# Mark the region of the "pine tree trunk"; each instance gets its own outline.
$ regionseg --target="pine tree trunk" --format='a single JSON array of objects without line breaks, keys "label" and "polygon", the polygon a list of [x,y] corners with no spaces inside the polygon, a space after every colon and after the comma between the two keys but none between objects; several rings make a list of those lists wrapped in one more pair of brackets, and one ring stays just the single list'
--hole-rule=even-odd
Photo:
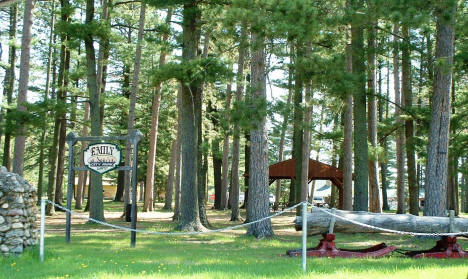
[{"label": "pine tree trunk", "polygon": [[393,65],[394,84],[395,104],[395,116],[397,128],[396,129],[396,145],[397,177],[396,181],[397,195],[397,213],[402,214],[406,212],[405,199],[405,188],[404,175],[405,171],[404,166],[405,162],[404,151],[404,139],[403,122],[400,117],[401,111],[400,75],[399,68],[400,70],[399,39],[398,35],[399,31],[399,24],[395,22],[393,29],[394,36]]},{"label": "pine tree trunk", "polygon": [[[292,93],[292,98],[294,98],[295,90],[295,85],[293,85],[293,80],[295,80],[295,67],[296,63],[295,62],[296,51],[294,46],[294,42],[290,40],[290,52],[289,56],[291,63],[290,61],[291,66],[289,68],[289,81],[288,91]],[[289,188],[288,206],[292,206],[295,204],[296,184],[295,180],[291,179],[290,181]],[[294,157],[294,127],[293,125],[293,140],[292,153],[292,157]],[[294,121],[295,105],[294,101],[296,100],[292,99],[293,105],[293,123]]]},{"label": "pine tree trunk", "polygon": [[[287,103],[286,107],[287,107],[285,114],[283,116],[283,121],[281,127],[281,133],[280,138],[279,149],[278,162],[283,161],[284,153],[284,148],[287,128],[290,117],[289,108],[291,104],[293,91],[292,88],[292,78],[293,78],[291,69],[289,69],[288,88],[288,96]],[[274,209],[277,210],[279,206],[281,195],[282,180],[277,179],[276,183],[275,198]],[[291,46],[291,56],[293,51],[293,46]]]},{"label": "pine tree trunk", "polygon": [[[181,190],[180,217],[177,229],[191,231],[199,231],[204,229],[200,222],[198,202],[198,155],[199,151],[198,130],[198,115],[197,110],[201,109],[196,107],[201,89],[201,82],[193,81],[186,84],[182,84],[182,120],[181,118],[182,126],[181,142],[182,150],[182,173]],[[196,1],[189,1],[184,4],[183,13],[182,58],[183,62],[188,62],[197,58],[197,53],[200,35],[200,25],[201,11]]]},{"label": "pine tree trunk", "polygon": [[[60,107],[64,104],[60,104],[61,97],[63,90],[64,85],[63,84],[65,69],[67,50],[66,52],[65,44],[61,44],[60,53],[60,64],[58,73],[57,82],[58,91],[56,95],[57,102],[57,106],[54,113],[55,122],[54,123],[54,130],[52,138],[52,144],[49,150],[49,156],[48,160],[49,162],[48,187],[48,199],[55,202],[57,201],[56,197],[57,193],[57,186],[58,160],[58,154],[60,133],[61,127],[63,123],[60,118],[63,114],[63,108]],[[47,214],[52,216],[55,212],[55,208],[50,204],[47,204]],[[64,35],[61,36],[61,41],[64,41]],[[63,17],[60,18],[63,20]]]},{"label": "pine tree trunk", "polygon": [[[382,210],[389,210],[390,206],[388,205],[387,188],[387,174],[388,166],[387,168],[388,148],[388,139],[386,136],[382,139],[379,134],[380,143],[380,147],[384,150],[384,157],[380,164],[380,176],[382,179]],[[384,122],[384,112],[385,114],[385,119],[388,119],[388,108],[389,108],[387,100],[389,100],[390,94],[390,63],[387,59],[387,74],[386,79],[387,87],[385,95],[385,99],[379,98],[379,122]],[[383,97],[382,82],[382,74],[383,62],[379,64],[379,95]]]},{"label": "pine tree trunk", "polygon": [[[58,118],[60,122],[59,136],[58,147],[58,151],[56,183],[55,203],[59,204],[63,204],[63,183],[64,171],[65,149],[65,143],[67,123],[66,118],[66,111],[64,108],[60,108]],[[70,51],[65,47],[63,50],[65,51],[64,60],[60,62],[62,63],[63,61],[64,65],[62,76],[62,80],[59,76],[59,81],[61,80],[61,85],[58,90],[57,99],[58,104],[65,107],[67,102],[66,98],[68,86],[68,75],[70,64]],[[62,41],[62,45],[66,45],[68,38],[64,37]],[[68,21],[68,15],[66,20],[61,19],[65,22]]]},{"label": "pine tree trunk", "polygon": [[[313,180],[312,183],[310,191],[310,196],[309,194],[308,201],[311,203],[313,203],[314,194],[315,190],[316,180]],[[319,129],[319,134],[322,134],[323,130],[323,113],[321,113],[320,112]],[[316,151],[316,155],[315,160],[318,161],[320,160],[320,152],[321,148],[320,141]],[[323,112],[323,105],[322,107],[322,112]],[[312,97],[313,99],[313,94]],[[310,145],[310,142],[309,143]]]},{"label": "pine tree trunk", "polygon": [[[389,210],[390,208],[388,203],[387,188],[387,158],[388,154],[387,152],[388,144],[388,140],[386,136],[382,144],[384,149],[386,153],[385,152],[386,159],[383,161],[381,169],[382,185],[382,194],[383,206],[383,210]],[[387,66],[386,85],[386,97],[385,95],[386,100],[389,100],[390,96],[390,61],[388,58],[386,68]],[[385,102],[385,119],[388,119],[389,115],[389,102]]]},{"label": "pine tree trunk", "polygon": [[[98,53],[97,68],[97,85],[98,91],[100,95],[100,99],[105,99],[105,91],[107,71],[107,62],[110,52],[110,45],[109,36],[104,36],[106,37],[101,38],[99,43],[100,45]],[[110,23],[109,17],[111,12],[112,3],[110,2],[113,0],[101,0],[101,22],[105,25],[102,25],[110,29],[109,23]],[[101,133],[103,133],[104,110],[105,102],[101,102],[100,107]]]},{"label": "pine tree trunk", "polygon": [[450,120],[450,94],[452,78],[453,47],[454,41],[454,24],[456,12],[456,2],[451,1],[446,3],[441,4],[447,7],[440,7],[444,12],[438,12],[436,28],[437,32],[436,39],[436,51],[435,58],[437,62],[434,67],[434,77],[431,115],[431,119],[429,129],[429,140],[427,152],[424,216],[443,216],[446,208],[446,202],[445,198],[447,189],[447,168]]},{"label": "pine tree trunk", "polygon": [[[88,188],[89,187],[89,183],[87,183],[87,177],[88,172],[86,171],[80,171],[78,175],[78,182],[76,194],[77,196],[76,200],[75,209],[82,209],[82,205],[84,197],[84,190],[86,185],[88,184]],[[86,102],[84,105],[84,116],[83,120],[84,124],[82,128],[82,136],[84,137],[88,136],[88,128],[87,124],[89,120],[90,114],[89,107],[89,103]],[[87,142],[82,142],[81,145],[81,153],[83,153],[85,149],[86,149],[88,145]],[[82,167],[85,165],[81,157],[80,160],[80,166]],[[120,176],[120,171],[119,174]]]},{"label": "pine tree trunk", "polygon": [[[220,209],[224,210],[228,208],[228,195],[229,173],[229,133],[229,129],[224,131],[223,148],[222,171],[221,195],[221,200]],[[232,91],[231,87],[231,83],[228,83],[226,91],[226,106],[225,121],[229,121],[229,112],[231,101],[231,95],[232,97],[231,91]]]},{"label": "pine tree trunk", "polygon": [[[33,21],[33,16],[32,12],[34,8],[34,0],[26,0],[24,10],[23,25],[21,46],[20,67],[20,74],[18,84],[17,107],[17,111],[25,112],[28,110],[24,104],[27,102],[27,95],[29,78],[30,64],[30,54],[31,32]],[[26,132],[26,123],[22,123],[16,132],[14,151],[13,172],[18,174],[21,176],[23,175]]]},{"label": "pine tree trunk", "polygon": [[[55,191],[56,181],[55,177],[57,168],[56,169],[57,158],[57,154],[58,136],[60,125],[60,121],[57,120],[57,117],[55,117],[55,121],[53,134],[52,139],[52,143],[49,150],[48,160],[49,164],[48,182],[47,195],[48,200],[55,201]],[[48,203],[46,209],[46,213],[49,217],[55,214],[55,207]],[[54,114],[59,114],[56,110]]]},{"label": "pine tree trunk", "polygon": [[182,159],[181,154],[182,156],[181,149],[181,145],[182,144],[178,143],[177,157],[178,159],[176,162],[176,171],[174,193],[175,191],[174,198],[175,202],[174,203],[174,210],[173,221],[178,221],[180,217],[180,211],[181,191],[181,169]]},{"label": "pine tree trunk", "polygon": [[[355,177],[354,190],[354,210],[361,211],[368,211],[368,152],[367,137],[368,133],[367,126],[366,108],[365,69],[364,63],[365,61],[363,39],[363,28],[361,19],[353,18],[351,25],[351,38],[352,60],[352,70],[355,77],[354,88],[354,104],[353,108],[354,122],[354,173]],[[360,9],[363,4],[361,0],[354,0],[350,2],[353,9]],[[361,15],[356,15],[356,17],[361,17]]]},{"label": "pine tree trunk", "polygon": [[[60,122],[58,138],[57,170],[55,188],[55,198],[54,202],[58,204],[63,204],[63,184],[64,170],[65,148],[66,129],[67,127],[66,117],[67,111],[65,107],[67,102],[66,97],[68,90],[68,84],[69,80],[68,76],[70,65],[70,51],[67,46],[69,38],[68,35],[60,35],[61,43],[60,65],[58,77],[58,91],[57,96],[58,112],[55,120]],[[68,23],[70,16],[70,5],[68,0],[61,0],[61,9],[60,14],[62,23]]]},{"label": "pine tree trunk", "polygon": [[[211,227],[206,213],[207,191],[208,191],[207,186],[207,182],[208,160],[208,150],[200,150],[200,155],[203,155],[200,161],[200,169],[198,191],[198,197],[199,213],[200,221],[203,226],[207,228]],[[203,140],[208,141],[206,135]]]},{"label": "pine tree trunk", "polygon": [[[240,128],[238,123],[234,122],[233,134],[232,161],[231,172],[232,170],[232,192],[230,193],[231,201],[231,221],[237,221],[240,219],[239,204],[240,183],[239,172],[240,150]],[[240,103],[242,100],[243,91],[244,87],[244,74],[245,60],[247,52],[246,40],[247,38],[247,29],[245,25],[242,25],[238,58],[237,69],[236,82],[235,103]]]},{"label": "pine tree trunk", "polygon": [[[367,80],[368,90],[368,139],[374,150],[377,150],[377,101],[375,97],[376,90],[375,89],[375,78],[376,74],[375,70],[376,50],[376,44],[375,40],[376,34],[376,22],[372,22],[369,28],[368,40],[368,51],[367,55],[368,69],[368,76]],[[379,213],[382,211],[380,199],[380,196],[378,174],[377,155],[375,158],[371,158],[368,162],[369,180],[369,211]]]},{"label": "pine tree trunk", "polygon": [[[133,76],[131,89],[130,102],[129,113],[127,125],[127,133],[129,134],[133,131],[135,122],[135,111],[137,95],[138,94],[141,57],[142,46],[144,30],[145,14],[146,4],[142,1],[140,11],[139,27],[138,31],[136,48],[135,53],[135,59]],[[137,202],[130,200],[131,184],[131,172],[127,171],[125,174],[124,206],[124,213],[126,206],[132,202]],[[132,144],[128,140],[126,145],[125,160],[126,166],[130,166],[136,162],[131,162]]]},{"label": "pine tree trunk", "polygon": [[[122,87],[122,92],[123,96],[130,100],[130,90],[130,65],[124,63],[123,67],[122,84],[121,89]],[[117,189],[114,201],[123,201],[124,199],[126,171],[119,171],[117,183]],[[122,111],[120,121],[120,128],[123,129],[127,128],[127,124],[128,118],[125,118],[126,112]],[[129,28],[127,35],[127,43],[131,44],[131,28]],[[121,163],[121,165],[127,165],[124,159]]]},{"label": "pine tree trunk", "polygon": [[[159,122],[159,113],[161,94],[160,95],[161,84],[156,84],[156,93],[153,98],[152,111],[151,125],[147,165],[146,180],[146,189],[144,206],[143,211],[153,211],[154,201],[153,202],[154,182],[154,171],[156,152]],[[172,167],[172,177],[170,173],[166,191],[165,202],[164,209],[171,209],[172,205],[172,189],[174,173],[174,163],[170,163],[170,170]],[[165,63],[167,51],[163,49],[160,54],[159,61],[159,67],[162,67]],[[172,9],[168,9],[165,22],[168,26],[172,17]],[[169,34],[165,33],[162,38],[163,43],[167,42]],[[171,153],[171,161],[173,157],[174,150]]]},{"label": "pine tree trunk", "polygon": [[[16,48],[14,44],[10,44],[9,49],[9,54],[8,59],[9,67],[5,70],[4,89],[3,93],[6,97],[7,101],[7,105],[10,106],[13,100],[13,96],[15,77],[16,57]],[[10,157],[11,149],[11,132],[8,128],[0,129],[0,133],[4,131],[5,133],[2,166],[4,166],[10,171],[11,163]],[[16,38],[17,12],[17,4],[10,5],[10,17],[9,36],[9,40],[13,42]],[[10,121],[7,117],[6,123],[6,127],[8,127]],[[8,109],[7,108],[6,115],[12,110]],[[3,109],[0,116],[3,119]],[[0,119],[0,124],[3,124],[2,119]],[[1,141],[1,135],[0,138]]]},{"label": "pine tree trunk", "polygon": [[[343,147],[344,151],[343,160],[343,209],[349,211],[353,209],[353,197],[352,193],[353,173],[352,145],[353,133],[353,95],[352,91],[346,93],[344,112],[344,142]],[[352,73],[352,53],[351,46],[347,44],[346,49],[346,70],[348,73]]]},{"label": "pine tree trunk", "polygon": [[182,90],[181,85],[179,85],[177,99],[177,108],[178,112],[177,117],[177,124],[176,147],[176,161],[175,159],[176,164],[175,171],[176,171],[175,178],[174,192],[175,192],[174,198],[175,202],[173,220],[178,222],[180,215],[180,211],[181,189],[181,163],[182,159],[181,155],[181,147],[182,119],[182,109],[181,105],[182,99]]},{"label": "pine tree trunk", "polygon": [[[221,192],[222,176],[221,172],[222,164],[222,160],[220,154],[220,141],[218,136],[215,136],[211,143],[211,149],[213,161],[213,168],[214,188],[215,192],[214,209],[221,209]],[[209,115],[212,123],[213,123],[213,128],[217,135],[218,133],[219,125],[219,121],[217,115],[216,116],[217,109],[213,108],[211,101],[208,101],[208,105],[207,110]]]},{"label": "pine tree trunk", "polygon": [[[337,141],[333,140],[332,143],[332,158],[331,165],[338,168],[342,169],[343,167],[343,158],[340,153],[338,149],[339,146]],[[332,185],[331,187],[331,191],[329,205],[330,208],[335,208],[339,206],[340,206],[339,201],[338,191],[337,187],[336,187]],[[334,133],[338,132],[339,126],[340,125],[339,120],[339,115],[337,114],[336,113],[333,119],[333,131]],[[337,156],[339,156],[338,163],[337,160]]]},{"label": "pine tree trunk", "polygon": [[[259,122],[255,123],[251,131],[251,151],[249,175],[250,184],[247,210],[248,220],[253,221],[263,218],[269,215],[269,194],[268,171],[267,127],[266,126],[266,116],[263,116]],[[260,37],[255,33],[251,33],[251,41],[257,48],[252,50],[251,67],[251,89],[252,98],[266,101],[265,80],[265,59],[264,38]],[[252,235],[258,238],[270,237],[274,235],[271,225],[271,219],[270,219],[248,226],[247,234]]]},{"label": "pine tree trunk", "polygon": [[[310,144],[312,121],[313,106],[312,103],[313,95],[310,83],[310,81],[306,84],[304,104],[305,109],[304,120],[304,128],[301,152],[302,152],[302,161],[301,168],[302,166],[300,181],[301,188],[301,192],[300,201],[307,201],[308,195],[308,189],[309,179],[308,175],[309,165]],[[311,195],[313,195],[313,191]]]},{"label": "pine tree trunk", "polygon": [[[447,184],[448,182],[447,201],[447,210],[455,210],[455,216],[459,216],[459,204],[458,199],[459,201],[458,176],[458,156],[457,151],[453,150],[449,150],[448,165],[448,176],[447,174],[448,179]],[[452,81],[451,99],[451,103],[456,104],[455,81]],[[457,128],[455,125],[450,127],[450,133],[452,138],[456,138]],[[451,106],[451,112],[454,116],[456,112],[455,106]]]},{"label": "pine tree trunk", "polygon": [[[301,194],[303,187],[300,183],[302,168],[302,153],[303,131],[303,110],[302,106],[303,76],[303,72],[301,67],[300,62],[304,56],[304,51],[302,43],[298,42],[296,49],[295,74],[295,81],[293,101],[294,105],[293,138],[293,156],[296,160],[295,193],[293,204],[298,203],[301,199]],[[300,209],[298,206],[297,210],[297,214],[300,214]]]},{"label": "pine tree trunk", "polygon": [[[407,118],[405,121],[405,142],[407,163],[408,179],[409,203],[409,213],[415,215],[419,215],[419,188],[416,182],[416,165],[414,141],[414,124],[413,119]],[[405,109],[412,109],[412,87],[411,64],[410,41],[410,31],[408,26],[405,23],[402,27],[403,44],[402,45],[402,93],[404,97],[404,105]]]},{"label": "pine tree trunk", "polygon": [[[207,162],[206,160],[204,164],[203,161],[204,157],[207,160],[207,151],[203,150],[203,140],[208,140],[207,137],[203,138],[203,133],[202,120],[203,110],[202,106],[203,104],[204,84],[201,84],[199,88],[199,93],[195,99],[196,122],[198,133],[198,143],[197,166],[197,182],[199,218],[202,225],[206,228],[212,227],[209,223],[208,218],[206,212],[206,204],[207,184],[206,180],[207,174]],[[210,37],[210,30],[206,30],[204,37],[204,43],[203,47],[202,58],[207,58],[208,56]]]},{"label": "pine tree trunk", "polygon": [[[47,123],[49,112],[42,113],[43,120],[42,125],[42,129],[39,146],[40,148],[40,152],[38,160],[39,168],[38,175],[37,204],[39,205],[43,195],[43,184],[45,148],[45,143],[47,128]],[[50,30],[49,39],[49,46],[47,59],[46,76],[46,81],[44,95],[44,101],[48,103],[50,87],[50,82],[52,59],[52,55],[54,47],[54,39],[55,17],[55,0],[53,0],[51,8]]]},{"label": "pine tree trunk", "polygon": [[171,154],[169,166],[168,182],[167,185],[165,192],[165,204],[163,208],[163,209],[167,210],[171,210],[172,208],[172,204],[173,198],[172,200],[174,185],[174,181],[175,177],[174,177],[176,165],[177,147],[177,141],[173,140],[171,147]]},{"label": "pine tree trunk", "polygon": [[[461,186],[464,191],[464,195],[462,196],[462,200],[464,200],[463,212],[466,213],[468,213],[468,183],[466,173],[463,172],[462,175]],[[464,158],[462,158],[462,165],[466,166],[467,161],[466,157]]]},{"label": "pine tree trunk", "polygon": [[[98,89],[96,67],[96,56],[93,42],[93,38],[91,34],[86,34],[84,41],[85,43],[87,70],[87,87],[89,92],[91,128],[91,136],[101,136],[100,104],[100,93]],[[90,192],[88,197],[89,209],[89,217],[103,221],[104,219],[102,177],[98,173],[90,172]],[[86,23],[89,24],[94,20],[94,0],[86,0]]]},{"label": "pine tree trunk", "polygon": [[[250,162],[251,146],[250,135],[249,131],[245,131],[244,138],[245,136],[244,155],[245,163],[244,169],[244,173],[248,173],[250,170]],[[248,204],[249,188],[249,183],[250,179],[248,177],[244,177],[244,187],[245,191],[244,198],[244,203],[241,208],[245,208],[246,209]],[[248,222],[248,212],[246,212],[246,218],[245,222]],[[247,97],[247,93],[246,91],[246,95]]]}]

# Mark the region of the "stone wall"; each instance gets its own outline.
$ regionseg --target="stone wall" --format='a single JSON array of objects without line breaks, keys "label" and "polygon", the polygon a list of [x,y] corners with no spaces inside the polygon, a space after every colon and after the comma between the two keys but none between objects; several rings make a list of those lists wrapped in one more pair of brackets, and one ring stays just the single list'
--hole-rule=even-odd
[{"label": "stone wall", "polygon": [[20,176],[16,174],[8,172],[5,167],[0,166],[0,252],[6,256],[13,254],[21,254],[26,247],[34,245],[37,243],[38,230],[36,226],[37,210],[36,204],[37,198],[36,189],[30,185]]}]

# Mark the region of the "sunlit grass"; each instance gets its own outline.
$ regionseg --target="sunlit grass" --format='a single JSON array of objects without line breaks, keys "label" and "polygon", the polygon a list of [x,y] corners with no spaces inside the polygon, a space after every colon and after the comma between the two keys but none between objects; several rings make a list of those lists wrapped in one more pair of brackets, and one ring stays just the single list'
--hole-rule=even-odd
[{"label": "sunlit grass", "polygon": [[[0,278],[165,278],[374,278],[451,278],[467,278],[468,270],[468,261],[463,259],[453,260],[418,259],[405,258],[397,254],[379,259],[348,259],[308,258],[307,263],[307,273],[302,272],[300,258],[291,258],[284,256],[286,250],[300,247],[300,232],[294,232],[292,222],[290,231],[277,233],[275,238],[260,240],[245,236],[242,231],[195,236],[161,236],[137,234],[137,244],[135,248],[130,248],[130,233],[111,230],[98,231],[105,228],[95,225],[73,224],[71,244],[65,244],[62,223],[58,222],[53,225],[49,224],[46,240],[46,255],[44,264],[40,262],[37,249],[28,250],[24,255],[18,258],[0,258]],[[385,234],[337,234],[337,246],[342,247],[362,247],[382,242],[402,248],[415,249],[429,248],[434,244],[435,240]],[[138,223],[139,228],[169,231],[176,225],[168,220],[153,221],[149,220]],[[210,211],[209,215],[215,227],[230,225],[228,212]],[[309,246],[316,246],[319,236],[312,236],[308,238]],[[106,203],[106,207],[116,211],[122,204]],[[122,221],[113,219],[109,222],[129,225]],[[460,243],[467,249],[468,241],[461,239]]]}]

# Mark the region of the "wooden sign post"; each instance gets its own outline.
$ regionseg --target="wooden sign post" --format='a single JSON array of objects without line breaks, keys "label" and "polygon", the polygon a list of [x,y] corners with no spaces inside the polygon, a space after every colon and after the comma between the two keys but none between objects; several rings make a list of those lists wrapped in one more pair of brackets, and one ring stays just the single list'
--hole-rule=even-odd
[{"label": "wooden sign post", "polygon": [[[117,170],[132,171],[132,180],[131,178],[132,192],[131,221],[131,247],[135,247],[136,237],[136,207],[137,200],[136,194],[138,155],[138,145],[144,135],[138,130],[133,130],[130,134],[123,136],[100,136],[78,137],[73,133],[68,134],[66,139],[69,149],[69,156],[67,198],[66,227],[66,242],[70,243],[71,221],[71,203],[74,184],[74,171],[85,171],[89,170],[101,175],[112,170]],[[130,141],[133,148],[133,161],[131,166],[119,166],[121,162],[121,149],[117,144],[109,143],[109,141],[124,141]],[[77,141],[87,141],[92,142],[83,153],[83,157],[84,167],[74,167],[74,151],[73,147]]]}]

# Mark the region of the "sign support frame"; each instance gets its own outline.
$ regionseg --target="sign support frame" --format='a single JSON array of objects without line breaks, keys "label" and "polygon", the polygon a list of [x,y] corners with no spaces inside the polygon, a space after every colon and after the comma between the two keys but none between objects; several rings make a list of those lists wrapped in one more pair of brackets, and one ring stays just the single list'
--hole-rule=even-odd
[{"label": "sign support frame", "polygon": [[70,243],[71,229],[71,203],[74,186],[74,171],[86,171],[91,170],[85,167],[74,167],[74,145],[79,141],[99,142],[108,141],[123,141],[121,140],[129,141],[133,148],[133,161],[130,166],[120,166],[112,170],[132,171],[132,177],[131,181],[132,191],[131,222],[131,247],[135,247],[136,239],[136,231],[135,233],[137,219],[136,210],[137,171],[138,161],[138,145],[143,137],[143,135],[139,130],[135,129],[125,136],[94,136],[78,137],[72,132],[67,135],[66,140],[69,150],[68,158],[69,162],[68,169],[67,200],[66,225],[66,230],[65,237],[66,243]]}]

